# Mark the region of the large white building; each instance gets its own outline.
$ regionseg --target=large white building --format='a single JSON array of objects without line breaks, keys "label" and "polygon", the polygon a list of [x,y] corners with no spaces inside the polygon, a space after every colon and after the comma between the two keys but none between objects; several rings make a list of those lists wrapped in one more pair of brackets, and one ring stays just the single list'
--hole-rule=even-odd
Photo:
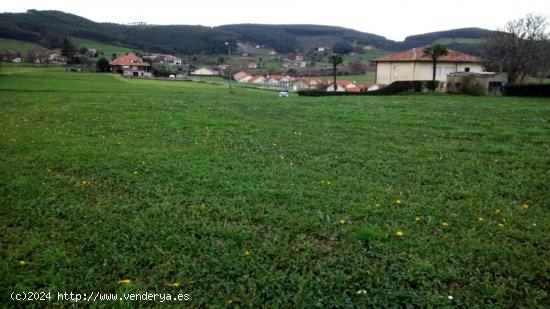
[{"label": "large white building", "polygon": [[[372,61],[376,63],[376,72],[375,83],[388,85],[395,81],[432,80],[433,68],[431,57],[424,55],[423,50],[426,47],[418,47],[377,58]],[[437,62],[436,73],[436,80],[441,81],[446,81],[448,74],[456,72],[484,72],[483,60],[479,57],[452,50],[448,50],[448,55],[439,57]]]}]

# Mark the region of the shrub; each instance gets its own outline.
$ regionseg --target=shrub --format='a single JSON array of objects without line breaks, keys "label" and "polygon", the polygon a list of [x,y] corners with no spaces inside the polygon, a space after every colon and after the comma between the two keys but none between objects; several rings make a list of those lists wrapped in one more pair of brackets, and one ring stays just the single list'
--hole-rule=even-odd
[{"label": "shrub", "polygon": [[550,84],[527,84],[525,85],[508,85],[504,87],[504,95],[509,96],[515,96],[538,97],[550,97]]},{"label": "shrub", "polygon": [[486,90],[483,84],[478,81],[474,79],[468,78],[464,78],[460,87],[460,92],[466,94],[476,96],[481,96],[486,94]]}]

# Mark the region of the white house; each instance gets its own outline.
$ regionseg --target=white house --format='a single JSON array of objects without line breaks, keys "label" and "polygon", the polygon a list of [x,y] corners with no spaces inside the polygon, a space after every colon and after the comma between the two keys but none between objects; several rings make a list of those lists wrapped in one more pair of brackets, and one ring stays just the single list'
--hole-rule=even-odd
[{"label": "white house", "polygon": [[168,64],[179,65],[183,64],[182,63],[182,59],[178,57],[171,55],[166,55],[164,58],[164,62]]},{"label": "white house", "polygon": [[219,74],[218,71],[212,70],[205,67],[202,67],[198,69],[192,72],[191,71],[191,75],[208,76],[216,76]]},{"label": "white house", "polygon": [[127,54],[129,55],[120,56],[111,62],[113,72],[116,72],[126,77],[150,77],[153,75],[150,71],[150,63],[144,62],[142,58],[132,53]]},{"label": "white house", "polygon": [[[433,71],[432,64],[432,60],[429,56],[425,56],[423,52],[424,47],[418,47],[377,58],[371,61],[376,62],[376,71],[375,84],[390,84],[395,81],[432,80]],[[456,72],[484,72],[483,60],[479,57],[452,50],[448,50],[448,55],[439,57],[436,70],[436,80],[441,81],[446,81],[448,74]]]}]

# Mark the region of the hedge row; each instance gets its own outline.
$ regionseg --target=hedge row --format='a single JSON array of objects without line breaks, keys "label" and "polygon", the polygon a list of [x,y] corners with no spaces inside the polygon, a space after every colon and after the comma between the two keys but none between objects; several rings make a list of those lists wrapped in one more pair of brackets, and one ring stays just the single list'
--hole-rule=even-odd
[{"label": "hedge row", "polygon": [[[376,90],[372,91],[358,92],[332,92],[321,90],[304,90],[298,91],[298,94],[302,96],[313,96],[317,97],[324,96],[340,96],[383,95],[393,95],[403,93],[410,93],[421,92],[426,90],[431,89],[432,81],[396,81],[386,87]],[[436,80],[436,88],[438,84]]]},{"label": "hedge row", "polygon": [[540,97],[550,97],[550,84],[528,84],[526,85],[508,85],[504,87],[504,95],[509,96],[517,96]]}]

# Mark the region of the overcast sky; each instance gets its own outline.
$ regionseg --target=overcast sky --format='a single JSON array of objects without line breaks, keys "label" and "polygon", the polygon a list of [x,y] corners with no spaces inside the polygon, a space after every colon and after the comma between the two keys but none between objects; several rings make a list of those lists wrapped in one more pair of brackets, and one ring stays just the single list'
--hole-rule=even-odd
[{"label": "overcast sky", "polygon": [[79,15],[98,22],[125,23],[143,21],[149,24],[185,24],[210,26],[237,23],[302,24],[319,24],[340,26],[381,35],[394,40],[402,40],[409,35],[466,27],[478,27],[490,29],[496,29],[503,26],[507,21],[521,17],[531,12],[542,14],[550,19],[550,0],[523,0],[519,1],[489,0],[436,1],[432,0],[414,1],[381,0],[377,1],[359,0],[326,1],[296,0],[211,0],[179,1],[167,0],[161,1],[91,0],[87,1],[65,0],[11,0],[0,3],[0,11],[9,12],[23,12],[29,9],[47,10],[59,10]]}]

